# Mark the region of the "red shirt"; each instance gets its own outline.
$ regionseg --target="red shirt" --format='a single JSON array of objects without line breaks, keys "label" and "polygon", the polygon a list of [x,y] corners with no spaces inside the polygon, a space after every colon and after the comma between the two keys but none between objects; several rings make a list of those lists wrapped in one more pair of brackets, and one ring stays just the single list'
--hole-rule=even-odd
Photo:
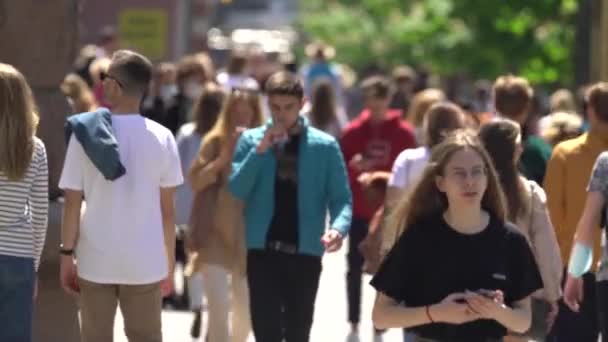
[{"label": "red shirt", "polygon": [[365,110],[347,126],[341,139],[340,143],[348,170],[351,189],[353,196],[353,218],[369,220],[373,217],[374,211],[367,204],[360,185],[356,178],[361,174],[348,165],[355,154],[360,154],[367,159],[371,159],[373,165],[371,171],[391,171],[393,163],[399,153],[405,149],[416,147],[414,132],[413,128],[406,122],[401,119],[401,110],[389,110],[383,120],[379,122],[371,122],[369,110]]}]

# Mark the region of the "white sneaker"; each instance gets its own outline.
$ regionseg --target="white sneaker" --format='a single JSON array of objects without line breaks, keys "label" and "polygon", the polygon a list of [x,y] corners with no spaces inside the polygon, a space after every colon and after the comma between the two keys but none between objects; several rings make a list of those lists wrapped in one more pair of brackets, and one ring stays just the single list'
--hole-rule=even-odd
[{"label": "white sneaker", "polygon": [[358,333],[354,332],[350,332],[347,337],[346,342],[360,342],[360,339]]}]

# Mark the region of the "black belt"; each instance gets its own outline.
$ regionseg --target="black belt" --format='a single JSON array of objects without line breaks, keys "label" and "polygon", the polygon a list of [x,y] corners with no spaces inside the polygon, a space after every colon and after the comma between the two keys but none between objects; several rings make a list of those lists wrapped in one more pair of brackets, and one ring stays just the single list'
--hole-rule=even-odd
[{"label": "black belt", "polygon": [[297,245],[292,244],[283,242],[281,241],[267,241],[266,245],[266,249],[269,250],[280,252],[288,254],[297,254],[298,249]]}]

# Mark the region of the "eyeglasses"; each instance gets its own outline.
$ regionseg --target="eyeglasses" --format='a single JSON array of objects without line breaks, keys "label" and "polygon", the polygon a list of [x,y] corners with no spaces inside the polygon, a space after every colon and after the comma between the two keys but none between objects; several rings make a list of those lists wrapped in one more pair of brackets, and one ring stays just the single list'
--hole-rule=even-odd
[{"label": "eyeglasses", "polygon": [[100,80],[103,82],[107,77],[107,79],[111,79],[115,81],[119,86],[119,87],[123,88],[123,86],[121,82],[115,77],[111,75],[110,75],[106,72],[102,72],[104,71],[100,72]]},{"label": "eyeglasses", "polygon": [[458,169],[448,172],[448,176],[458,182],[464,182],[470,177],[474,181],[478,181],[484,179],[487,175],[487,170],[484,168],[476,168],[468,172],[463,169]]}]

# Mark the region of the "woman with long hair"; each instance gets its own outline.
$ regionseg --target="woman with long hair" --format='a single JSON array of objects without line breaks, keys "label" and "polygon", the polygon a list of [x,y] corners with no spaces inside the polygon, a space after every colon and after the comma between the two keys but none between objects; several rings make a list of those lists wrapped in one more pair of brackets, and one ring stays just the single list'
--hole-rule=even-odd
[{"label": "woman with long hair", "polygon": [[[194,251],[190,269],[202,272],[209,312],[208,329],[208,342],[224,342],[229,340],[228,316],[230,295],[226,289],[231,288],[233,313],[232,318],[232,337],[229,341],[245,342],[250,332],[250,327],[248,291],[245,274],[245,262],[246,256],[243,204],[230,193],[228,183],[234,147],[242,129],[255,127],[262,124],[262,115],[259,95],[254,91],[234,88],[225,101],[222,112],[211,131],[204,137],[200,152],[191,169],[189,177],[195,196],[193,215],[203,215],[199,219],[201,225],[191,227],[194,245]],[[196,198],[205,194],[204,200],[199,209]]]},{"label": "woman with long hair", "polygon": [[0,62],[0,321],[3,325],[0,329],[0,341],[31,341],[32,318],[36,284],[36,275],[46,236],[48,208],[48,173],[47,158],[44,143],[35,136],[39,119],[31,90],[23,75],[12,66]]},{"label": "woman with long hair", "polygon": [[[521,131],[519,126],[516,122],[506,119],[497,119],[481,126],[479,136],[493,163],[505,194],[508,211],[508,220],[516,224],[519,230],[527,239],[534,253],[543,282],[543,289],[532,294],[533,324],[526,336],[538,340],[542,340],[551,328],[558,313],[558,301],[561,296],[562,263],[557,238],[546,207],[546,195],[544,191],[537,183],[522,176],[518,168],[519,158],[523,149],[521,143]],[[521,340],[513,337],[509,341]]]},{"label": "woman with long hair", "polygon": [[[176,245],[176,263],[187,264],[187,257],[184,244],[183,233],[188,231],[188,225],[191,213],[193,198],[193,192],[187,176],[188,172],[199,152],[202,140],[215,124],[221,111],[225,95],[222,89],[216,83],[208,82],[203,87],[203,92],[195,103],[191,115],[194,121],[183,125],[179,129],[176,139],[183,174],[186,181],[176,189],[176,223],[180,229]],[[176,306],[186,306],[190,300],[190,308],[194,313],[194,319],[191,331],[194,338],[198,338],[202,316],[202,281],[200,272],[189,275],[184,291],[179,298],[175,293],[173,298],[166,298],[166,300],[173,301]]]},{"label": "woman with long hair", "polygon": [[392,224],[403,225],[404,232],[383,262],[371,283],[378,291],[373,311],[373,321],[377,328],[406,328],[414,334],[417,341],[501,341],[508,331],[523,333],[530,327],[530,295],[542,287],[542,281],[531,250],[524,236],[512,225],[507,223],[507,214],[504,197],[499,180],[491,160],[474,132],[456,131],[433,149],[429,163],[414,190],[398,204],[393,214]]},{"label": "woman with long hair", "polygon": [[[448,101],[437,103],[431,106],[424,115],[423,132],[423,146],[412,149],[407,149],[401,152],[394,162],[388,182],[385,203],[385,207],[386,215],[393,208],[397,201],[413,188],[423,172],[427,164],[430,157],[432,148],[437,145],[451,132],[455,130],[465,128],[467,122],[466,115],[460,107],[453,103]],[[385,225],[382,235],[381,255],[385,255],[392,247],[397,240],[401,232],[400,230],[396,231],[386,228],[403,228],[392,225]]]},{"label": "woman with long hair", "polygon": [[325,132],[339,139],[343,129],[347,124],[347,120],[346,115],[342,109],[336,105],[336,99],[333,86],[329,81],[319,81],[314,87],[310,107],[310,111],[306,114],[312,126]]}]

